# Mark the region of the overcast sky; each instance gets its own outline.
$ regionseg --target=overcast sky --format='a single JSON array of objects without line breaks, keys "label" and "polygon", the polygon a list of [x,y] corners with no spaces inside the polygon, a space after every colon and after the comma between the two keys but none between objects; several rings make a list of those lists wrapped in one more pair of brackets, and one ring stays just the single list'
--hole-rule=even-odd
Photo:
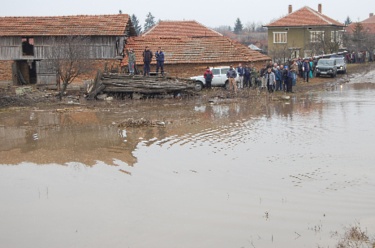
[{"label": "overcast sky", "polygon": [[279,1],[239,0],[231,1],[209,0],[202,1],[200,0],[131,0],[62,0],[58,1],[52,0],[1,0],[0,11],[0,16],[43,16],[93,14],[118,14],[120,9],[124,13],[131,15],[134,14],[139,20],[142,27],[143,27],[146,16],[150,11],[155,18],[155,23],[159,20],[195,20],[208,27],[214,28],[221,26],[233,26],[238,17],[244,26],[249,23],[254,23],[266,25],[272,21],[286,15],[288,10],[288,5],[292,5],[294,11],[303,7],[308,6],[316,10],[320,2],[322,5],[322,13],[340,22],[344,22],[348,15],[352,21],[361,21],[368,18],[370,13],[375,13],[375,7],[374,0],[357,0],[351,1],[323,0],[317,1],[313,0],[305,1],[299,0]]}]

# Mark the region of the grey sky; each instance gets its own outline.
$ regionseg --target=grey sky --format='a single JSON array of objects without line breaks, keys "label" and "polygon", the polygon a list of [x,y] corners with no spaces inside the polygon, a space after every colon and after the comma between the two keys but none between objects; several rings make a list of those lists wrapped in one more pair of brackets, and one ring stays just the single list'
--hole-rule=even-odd
[{"label": "grey sky", "polygon": [[172,0],[107,0],[103,1],[91,0],[63,0],[59,1],[47,0],[35,0],[31,1],[21,0],[2,0],[0,11],[0,16],[42,16],[92,14],[117,14],[121,8],[123,13],[130,14],[135,14],[143,27],[146,15],[150,12],[155,17],[155,21],[162,20],[195,20],[206,26],[214,28],[224,25],[233,27],[237,18],[239,18],[244,26],[249,23],[267,24],[272,21],[286,15],[290,3],[293,7],[293,11],[303,7],[308,6],[316,10],[319,3],[322,3],[322,13],[338,21],[343,22],[349,16],[352,21],[361,21],[368,18],[370,13],[375,13],[375,7],[374,0],[365,0],[347,1],[321,0],[317,1],[313,0],[307,1],[298,0],[280,1],[263,1],[243,0],[229,1],[207,0],[203,1],[195,0],[176,1]]}]

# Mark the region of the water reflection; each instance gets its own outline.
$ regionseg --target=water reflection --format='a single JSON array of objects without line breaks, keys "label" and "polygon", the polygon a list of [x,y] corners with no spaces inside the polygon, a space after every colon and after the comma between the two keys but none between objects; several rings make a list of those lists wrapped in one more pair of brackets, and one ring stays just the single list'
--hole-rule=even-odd
[{"label": "water reflection", "polygon": [[[20,111],[16,114],[6,113],[1,113],[0,134],[1,139],[5,141],[1,143],[0,148],[2,163],[15,164],[25,161],[40,163],[58,163],[79,162],[89,165],[93,165],[99,160],[112,165],[114,159],[120,160],[130,165],[134,165],[138,159],[132,154],[140,142],[150,145],[154,143],[172,145],[177,144],[182,145],[192,142],[196,143],[207,141],[211,144],[223,142],[232,147],[243,140],[248,133],[257,131],[256,123],[259,118],[270,118],[276,115],[292,119],[293,114],[309,114],[315,112],[321,112],[323,104],[315,100],[313,95],[299,99],[293,97],[289,102],[262,96],[252,100],[219,100],[213,103],[209,102],[198,105],[188,103],[181,105],[169,105],[163,112],[154,108],[146,107],[140,111],[113,109],[105,111],[97,111],[81,108],[66,111],[46,110],[37,109]],[[162,120],[169,124],[165,127],[125,128],[117,128],[117,124],[129,117],[144,117],[155,120]]]},{"label": "water reflection", "polygon": [[[373,184],[375,155],[372,151],[375,95],[373,86],[345,85],[337,89],[300,97],[294,96],[288,101],[261,95],[254,99],[222,99],[212,102],[172,102],[161,107],[155,104],[134,105],[97,111],[87,108],[79,108],[72,111],[41,110],[37,109],[0,113],[1,162],[0,171],[0,197],[6,203],[2,212],[0,230],[6,238],[0,241],[8,247],[23,247],[30,243],[39,247],[120,247],[177,247],[251,247],[321,247],[334,246],[333,232],[341,230],[342,226],[357,220],[373,234],[375,230]],[[164,121],[166,127],[125,128],[118,124],[130,117]]]},{"label": "water reflection", "polygon": [[55,111],[32,110],[19,113],[11,119],[6,112],[0,128],[0,136],[3,141],[0,146],[2,163],[9,164],[21,163],[25,161],[34,162],[39,164],[50,163],[57,163],[64,164],[68,162],[79,162],[89,165],[95,164],[97,159],[113,165],[113,159],[118,159],[126,161],[132,164],[137,160],[130,154],[135,147],[131,145],[126,144],[119,139],[118,128],[114,125],[105,125],[101,124],[97,112],[86,112],[82,111],[76,112],[59,113]]}]

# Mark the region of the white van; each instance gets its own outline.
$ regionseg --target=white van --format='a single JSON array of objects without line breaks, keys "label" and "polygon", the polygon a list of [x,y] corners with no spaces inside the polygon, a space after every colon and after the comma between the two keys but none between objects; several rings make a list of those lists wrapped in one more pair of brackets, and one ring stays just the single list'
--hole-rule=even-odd
[{"label": "white van", "polygon": [[[228,66],[224,66],[222,67],[214,67],[210,68],[213,74],[213,78],[211,84],[212,87],[224,87],[229,90],[229,81],[226,74],[230,67]],[[206,85],[205,80],[203,75],[204,73],[203,71],[202,75],[198,76],[191,77],[189,78],[195,80],[196,83],[195,88],[198,91],[203,89]],[[238,79],[238,72],[236,80]]]}]

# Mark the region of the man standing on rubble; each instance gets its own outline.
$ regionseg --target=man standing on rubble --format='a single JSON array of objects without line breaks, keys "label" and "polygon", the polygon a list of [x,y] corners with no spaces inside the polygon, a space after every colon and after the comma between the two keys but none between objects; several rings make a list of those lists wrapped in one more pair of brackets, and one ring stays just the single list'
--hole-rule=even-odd
[{"label": "man standing on rubble", "polygon": [[164,54],[161,47],[159,47],[155,54],[156,62],[157,62],[156,69],[156,73],[157,75],[160,67],[161,70],[161,75],[164,76]]},{"label": "man standing on rubble", "polygon": [[128,57],[128,63],[129,75],[134,75],[135,71],[135,67],[136,59],[135,54],[133,50],[133,48],[130,48],[126,53]]},{"label": "man standing on rubble", "polygon": [[146,46],[144,51],[143,52],[144,71],[143,74],[145,76],[150,76],[150,66],[152,59],[153,55],[151,51],[150,51],[148,46]]}]

